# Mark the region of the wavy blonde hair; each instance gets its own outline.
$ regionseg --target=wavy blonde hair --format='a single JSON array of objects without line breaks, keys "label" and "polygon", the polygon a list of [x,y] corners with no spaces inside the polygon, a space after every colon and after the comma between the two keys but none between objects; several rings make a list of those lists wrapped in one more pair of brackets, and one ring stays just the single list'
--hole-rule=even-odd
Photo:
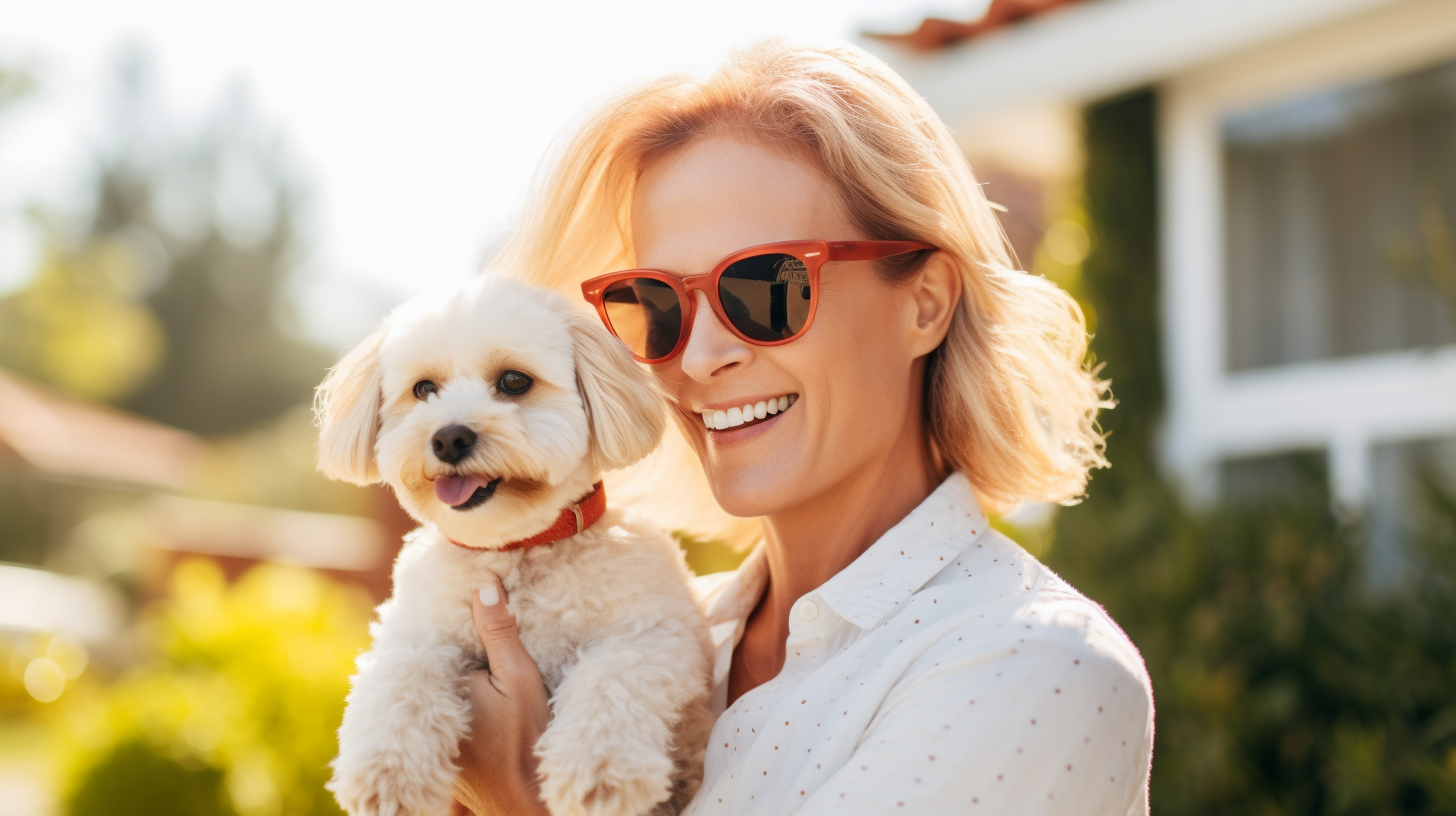
[{"label": "wavy blonde hair", "polygon": [[[922,241],[938,247],[960,271],[964,290],[945,339],[928,362],[925,406],[933,447],[945,467],[964,472],[989,511],[1004,511],[1023,502],[1070,502],[1082,496],[1092,468],[1107,466],[1097,410],[1109,406],[1107,384],[1086,364],[1088,336],[1080,307],[1068,294],[1046,280],[1014,269],[1000,225],[948,129],[920,96],[882,61],[852,46],[805,46],[770,39],[738,52],[708,75],[678,74],[650,82],[618,96],[591,115],[566,143],[529,201],[522,226],[494,263],[543,285],[571,290],[585,278],[634,264],[630,207],[637,179],[645,166],[707,135],[732,134],[796,152],[816,164],[838,190],[852,223],[868,239]],[[913,277],[920,265],[881,263],[881,275],[892,281]]]}]

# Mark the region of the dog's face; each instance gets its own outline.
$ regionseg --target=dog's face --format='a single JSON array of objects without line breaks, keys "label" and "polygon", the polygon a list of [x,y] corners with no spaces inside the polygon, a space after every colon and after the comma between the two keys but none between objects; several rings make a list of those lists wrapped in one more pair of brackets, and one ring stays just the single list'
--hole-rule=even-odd
[{"label": "dog's face", "polygon": [[320,469],[331,477],[360,484],[386,481],[413,518],[436,524],[448,538],[472,546],[496,546],[543,530],[563,507],[589,487],[598,472],[632,464],[656,446],[664,427],[660,398],[646,374],[596,320],[570,310],[561,296],[496,276],[484,276],[448,294],[418,297],[394,311],[377,332],[349,353],[319,388],[317,410],[321,426]]}]

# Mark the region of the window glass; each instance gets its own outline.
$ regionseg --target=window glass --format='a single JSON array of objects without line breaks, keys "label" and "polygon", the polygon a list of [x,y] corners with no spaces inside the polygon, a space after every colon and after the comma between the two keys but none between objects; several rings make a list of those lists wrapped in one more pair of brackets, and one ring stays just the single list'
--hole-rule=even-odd
[{"label": "window glass", "polygon": [[1229,504],[1294,503],[1315,496],[1322,496],[1327,491],[1328,477],[1327,455],[1324,450],[1286,452],[1267,455],[1227,459],[1219,463],[1220,496]]},{"label": "window glass", "polygon": [[1451,527],[1456,506],[1456,436],[1377,445],[1372,449],[1371,470],[1371,499],[1367,519],[1369,538],[1369,575],[1371,584],[1377,587],[1398,586],[1408,570],[1413,556],[1425,547],[1449,546],[1456,533]]},{"label": "window glass", "polygon": [[1456,65],[1454,61],[1409,74],[1326,90],[1226,117],[1222,130],[1225,160],[1228,332],[1228,368],[1238,370],[1456,343]]}]

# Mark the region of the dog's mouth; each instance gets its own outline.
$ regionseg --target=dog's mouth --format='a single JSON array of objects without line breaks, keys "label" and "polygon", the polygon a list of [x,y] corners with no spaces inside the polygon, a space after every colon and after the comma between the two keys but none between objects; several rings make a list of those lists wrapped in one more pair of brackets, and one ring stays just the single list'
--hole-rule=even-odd
[{"label": "dog's mouth", "polygon": [[491,498],[502,480],[502,476],[491,479],[478,475],[449,475],[437,477],[434,481],[435,494],[440,501],[459,511],[466,511],[480,506]]}]

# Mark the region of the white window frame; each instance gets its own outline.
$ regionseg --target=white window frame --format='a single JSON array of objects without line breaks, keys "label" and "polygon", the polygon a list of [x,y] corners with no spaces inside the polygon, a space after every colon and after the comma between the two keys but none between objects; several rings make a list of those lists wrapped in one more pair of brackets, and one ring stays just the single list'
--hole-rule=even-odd
[{"label": "white window frame", "polygon": [[1435,349],[1396,352],[1230,373],[1226,366],[1225,239],[1221,124],[1228,113],[1371,77],[1392,76],[1456,58],[1456,3],[1438,0],[1398,4],[1260,47],[1170,78],[1161,86],[1158,130],[1162,232],[1161,313],[1169,410],[1161,447],[1165,464],[1195,501],[1206,503],[1217,498],[1219,462],[1229,458],[1314,448],[1328,451],[1333,492],[1340,502],[1358,508],[1369,494],[1369,453],[1374,444],[1456,434],[1456,344]]}]

